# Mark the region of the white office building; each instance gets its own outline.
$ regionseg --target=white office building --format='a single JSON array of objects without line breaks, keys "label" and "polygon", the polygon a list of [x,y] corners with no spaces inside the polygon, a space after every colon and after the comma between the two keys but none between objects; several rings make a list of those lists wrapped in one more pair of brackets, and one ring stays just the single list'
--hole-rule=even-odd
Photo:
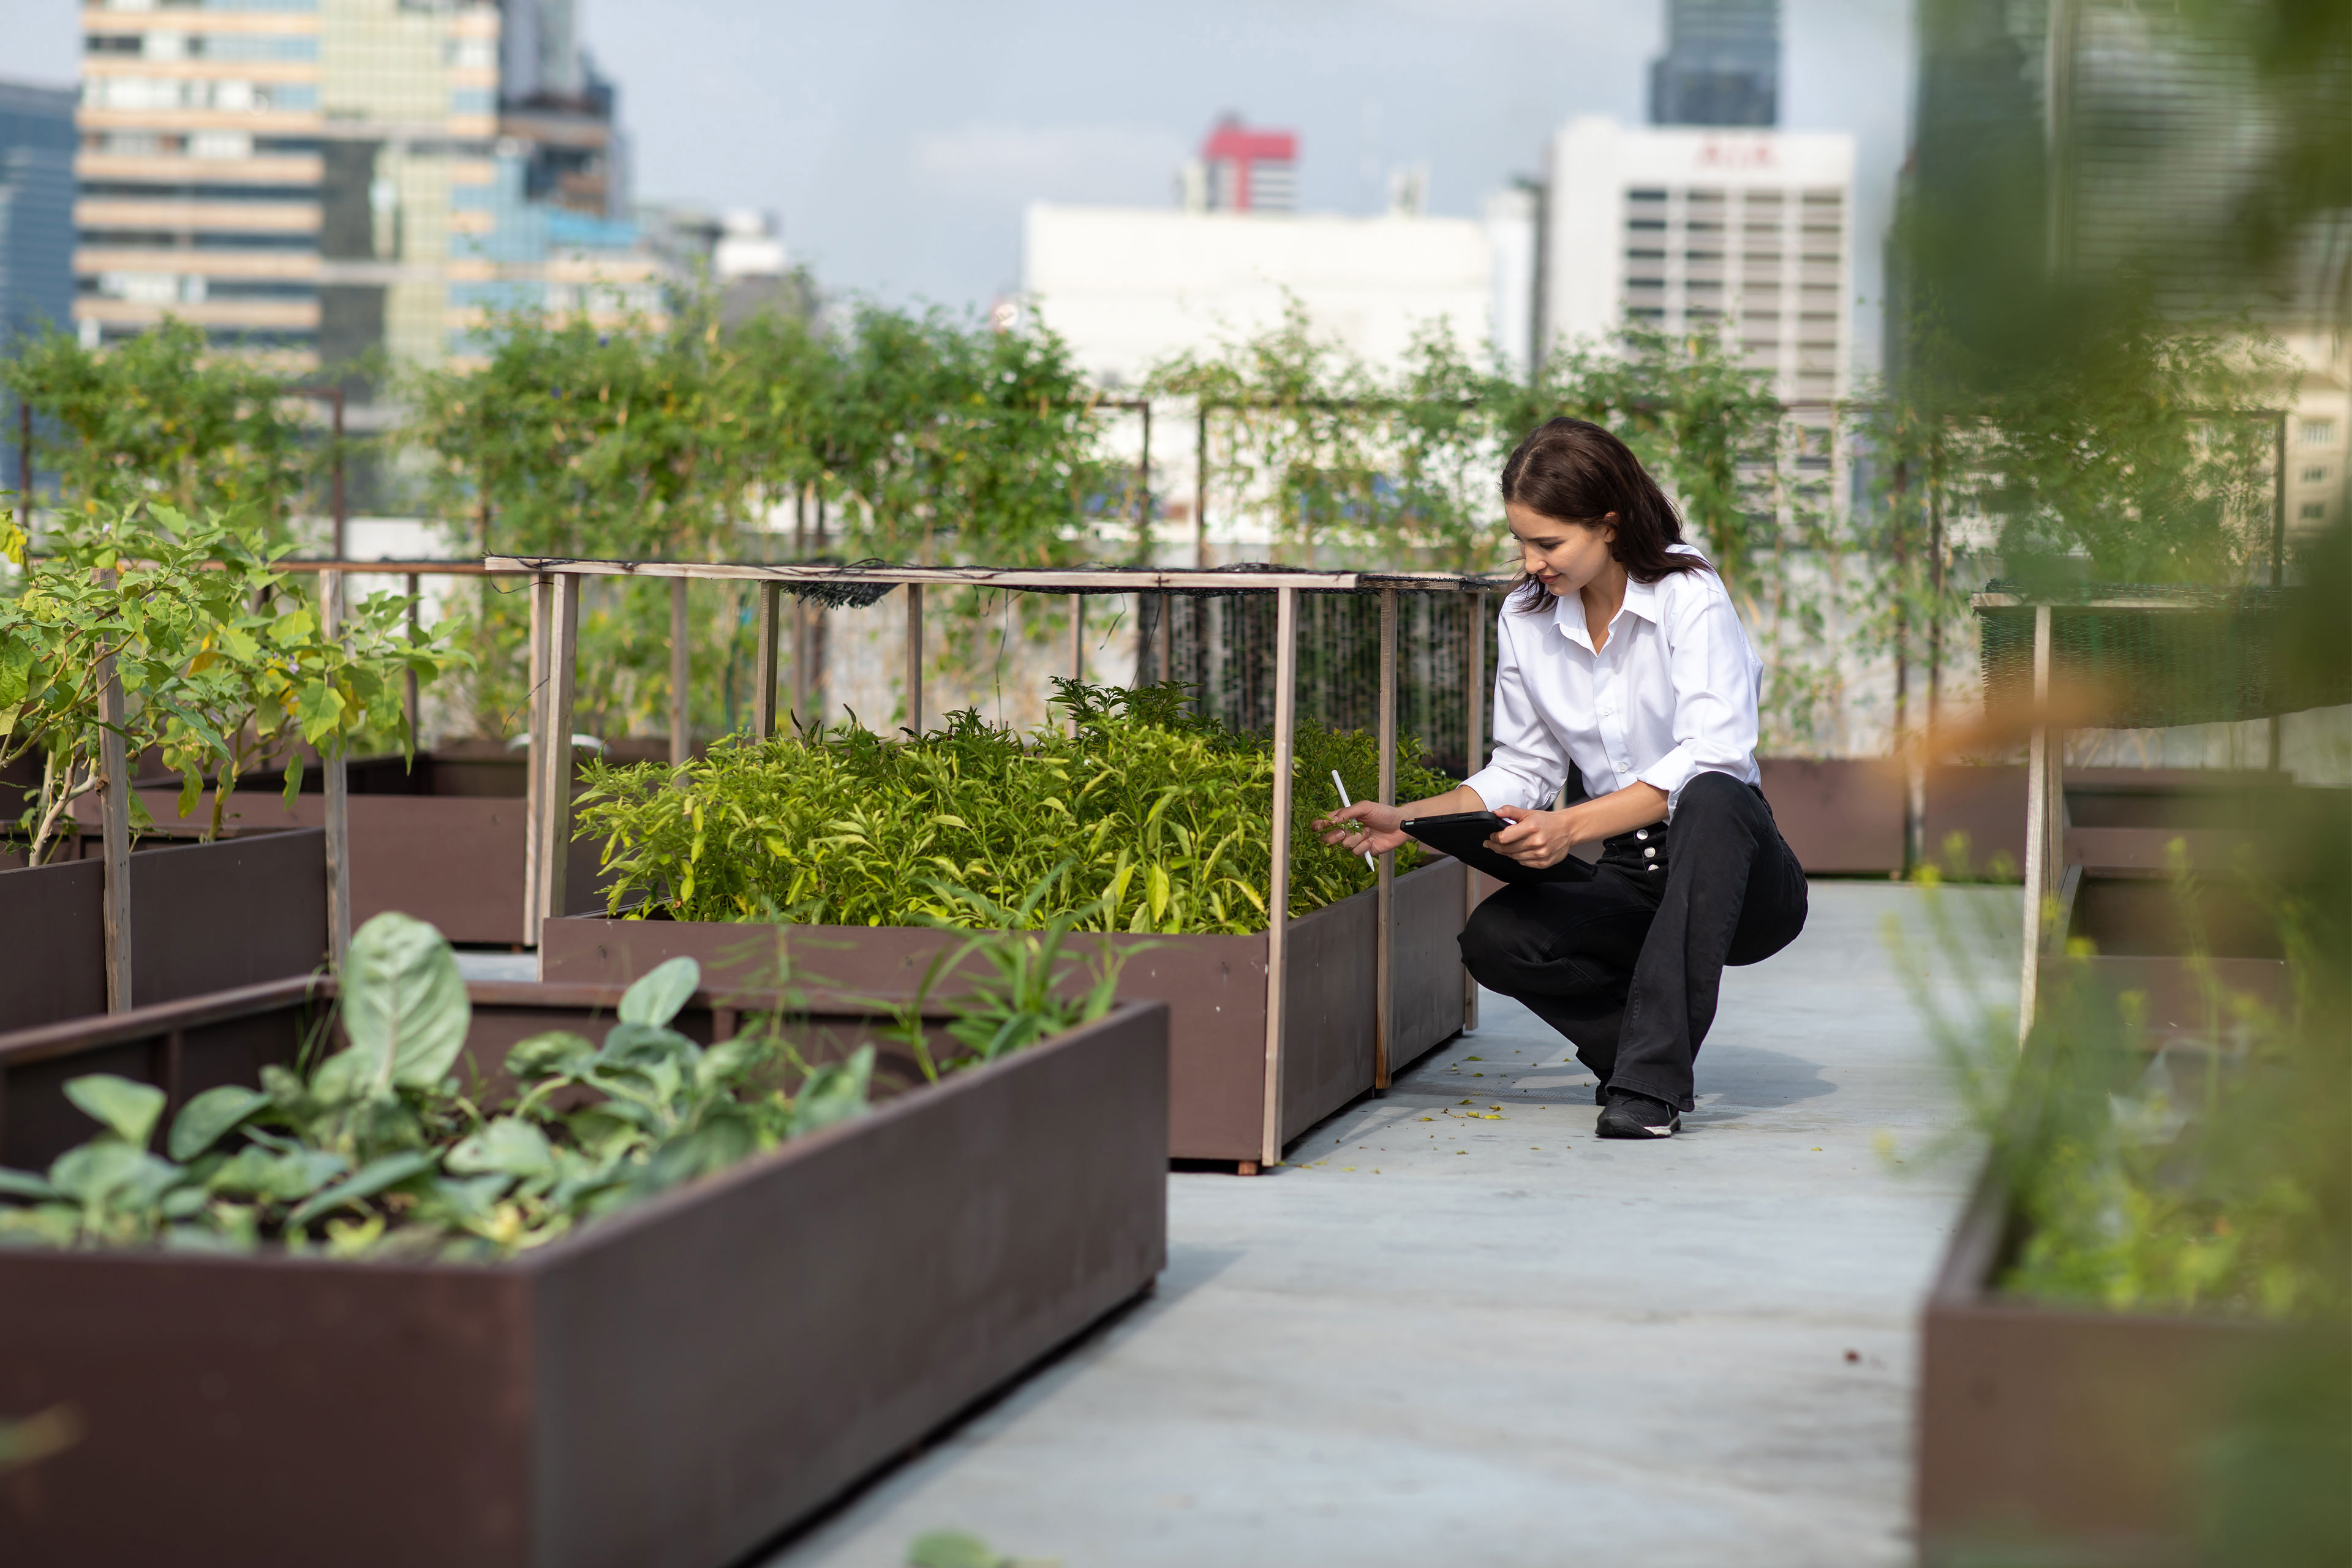
[{"label": "white office building", "polygon": [[1602,117],[1575,119],[1557,134],[1549,148],[1537,312],[1541,341],[1601,340],[1627,318],[1676,331],[1728,329],[1751,365],[1771,373],[1777,395],[1793,404],[1846,396],[1853,371],[1854,142],[1849,134],[1688,126],[1627,127]]},{"label": "white office building", "polygon": [[1278,326],[1289,296],[1302,303],[1314,331],[1384,372],[1401,366],[1415,331],[1433,322],[1454,335],[1465,353],[1482,356],[1492,328],[1494,270],[1486,228],[1480,222],[1400,213],[1373,217],[1034,204],[1025,216],[1023,288],[1043,321],[1066,340],[1082,372],[1105,387],[1134,386],[1157,363],[1177,352],[1210,352],[1221,341],[1240,341]]}]

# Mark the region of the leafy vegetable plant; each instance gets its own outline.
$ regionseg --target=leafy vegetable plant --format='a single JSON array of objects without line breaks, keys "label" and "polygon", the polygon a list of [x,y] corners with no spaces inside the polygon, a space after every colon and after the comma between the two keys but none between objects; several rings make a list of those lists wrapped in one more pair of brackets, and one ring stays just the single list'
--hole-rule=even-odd
[{"label": "leafy vegetable plant", "polygon": [[[604,840],[612,910],[688,920],[992,927],[1012,910],[1033,929],[1068,916],[1075,929],[1171,932],[1250,932],[1265,927],[1274,761],[1267,737],[1234,734],[1188,713],[1177,682],[1128,690],[1056,679],[1054,704],[1071,722],[1021,737],[965,710],[922,738],[891,742],[858,727],[763,743],[727,742],[688,765],[593,766],[580,807],[581,835]],[[1375,794],[1379,759],[1370,737],[1300,725],[1295,765],[1291,914],[1302,914],[1370,886],[1376,874],[1360,856],[1324,847],[1308,825],[1338,804],[1328,783],[1336,767],[1357,799]],[[1450,788],[1452,781],[1420,767],[1411,741],[1400,744],[1398,794],[1412,800]]]},{"label": "leafy vegetable plant", "polygon": [[517,1088],[509,1103],[481,1110],[454,1079],[471,1011],[449,947],[429,925],[395,913],[373,918],[354,937],[340,1010],[348,1045],[304,1071],[268,1067],[260,1089],[224,1085],[195,1096],[173,1121],[159,1154],[149,1148],[165,1104],[162,1090],[105,1073],[71,1079],[67,1094],[106,1130],[38,1174],[0,1170],[0,1237],[63,1247],[157,1244],[173,1248],[247,1249],[267,1241],[338,1255],[495,1258],[541,1245],[613,1209],[865,1110],[874,1057],[871,1047],[814,1069],[800,1063],[772,1021],[704,1047],[669,1026],[700,982],[693,960],[671,960],[631,985],[601,1047],[563,1030],[520,1041],[505,1058]]},{"label": "leafy vegetable plant", "polygon": [[[457,1078],[471,1010],[448,945],[426,923],[390,912],[373,919],[354,936],[341,997],[344,1047],[300,1070],[267,1067],[259,1088],[223,1085],[194,1097],[155,1142],[165,1103],[161,1089],[106,1073],[70,1079],[65,1092],[104,1130],[39,1173],[0,1169],[0,1244],[247,1251],[267,1243],[339,1257],[493,1260],[530,1249],[625,1205],[866,1110],[877,1053],[866,1044],[841,1060],[810,1065],[790,1041],[782,1014],[750,1020],[736,1037],[705,1047],[671,1026],[701,982],[693,959],[671,959],[629,986],[600,1046],[567,1030],[520,1040],[504,1058],[513,1092],[486,1110]],[[966,1048],[942,1063],[925,1048],[921,1005],[900,1017],[929,1077],[996,1059],[1109,1010],[1110,982],[1072,998],[1055,986],[1066,965],[1057,944],[1041,952],[1033,936],[1022,951],[988,954],[998,975],[950,1007],[950,1033]]]}]

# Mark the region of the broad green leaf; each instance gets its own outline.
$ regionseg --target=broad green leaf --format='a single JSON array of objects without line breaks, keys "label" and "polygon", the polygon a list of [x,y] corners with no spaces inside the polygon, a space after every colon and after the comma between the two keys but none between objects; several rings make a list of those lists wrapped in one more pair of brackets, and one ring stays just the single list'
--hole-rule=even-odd
[{"label": "broad green leaf", "polygon": [[392,911],[371,918],[353,936],[343,973],[341,1017],[357,1080],[378,1097],[389,1095],[394,1087],[432,1089],[448,1073],[463,1049],[471,1016],[464,984],[446,943],[430,924]]},{"label": "broad green leaf", "polygon": [[294,1203],[310,1195],[351,1168],[344,1157],[328,1151],[312,1149],[279,1153],[255,1145],[240,1150],[213,1173],[206,1185],[214,1192],[242,1194],[279,1203]]},{"label": "broad green leaf", "polygon": [[37,1201],[51,1199],[58,1195],[56,1190],[47,1180],[32,1173],[0,1166],[0,1195]]},{"label": "broad green leaf", "polygon": [[270,1102],[268,1095],[244,1086],[225,1085],[205,1090],[190,1100],[174,1120],[167,1142],[167,1151],[173,1159],[185,1163],[204,1152],[239,1122]]},{"label": "broad green leaf", "polygon": [[666,1026],[699,986],[700,973],[698,963],[690,957],[675,957],[656,966],[628,987],[619,1004],[616,1016],[624,1022]]},{"label": "broad green leaf", "polygon": [[148,1156],[136,1146],[117,1141],[97,1140],[67,1152],[52,1163],[47,1173],[50,1185],[66,1196],[88,1205],[98,1205],[135,1179]]},{"label": "broad green leaf", "polygon": [[407,1151],[377,1158],[345,1180],[307,1200],[288,1216],[289,1226],[301,1226],[340,1206],[369,1198],[435,1168],[436,1161],[431,1152]]},{"label": "broad green leaf", "polygon": [[862,1047],[844,1062],[827,1064],[812,1071],[794,1098],[792,1132],[796,1136],[863,1115],[866,1111],[875,1050],[871,1045]]},{"label": "broad green leaf", "polygon": [[545,1134],[534,1124],[510,1117],[501,1117],[488,1122],[482,1129],[456,1144],[449,1152],[445,1162],[447,1170],[461,1174],[501,1173],[528,1180],[553,1174],[553,1154]]},{"label": "broad green leaf", "polygon": [[164,1108],[167,1100],[163,1089],[110,1074],[94,1074],[68,1080],[64,1087],[66,1095],[75,1106],[107,1127],[119,1140],[136,1148],[144,1148]]},{"label": "broad green leaf", "polygon": [[577,1078],[585,1074],[596,1060],[596,1047],[581,1036],[566,1031],[551,1031],[527,1037],[511,1047],[505,1060],[506,1069],[518,1079],[530,1080],[558,1078]]}]

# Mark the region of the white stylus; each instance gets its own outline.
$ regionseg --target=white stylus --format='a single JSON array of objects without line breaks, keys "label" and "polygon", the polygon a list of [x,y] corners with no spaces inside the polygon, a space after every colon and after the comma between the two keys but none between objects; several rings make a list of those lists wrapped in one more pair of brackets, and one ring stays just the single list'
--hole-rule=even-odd
[{"label": "white stylus", "polygon": [[[1339,771],[1335,767],[1331,772],[1331,776],[1344,807],[1351,806],[1352,803]],[[1360,852],[1368,866],[1377,869],[1377,863],[1372,853],[1368,848]]]}]

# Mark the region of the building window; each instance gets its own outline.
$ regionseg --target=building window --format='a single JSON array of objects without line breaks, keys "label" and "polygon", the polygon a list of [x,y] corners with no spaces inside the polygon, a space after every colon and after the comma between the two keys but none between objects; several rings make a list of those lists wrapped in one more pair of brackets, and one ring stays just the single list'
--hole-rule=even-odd
[{"label": "building window", "polygon": [[1649,260],[1663,261],[1665,254],[1662,249],[1651,248],[1629,248],[1625,254],[1628,260]]},{"label": "building window", "polygon": [[1637,320],[1649,321],[1662,321],[1664,315],[1664,309],[1656,307],[1634,307],[1628,310],[1629,316]]},{"label": "building window", "polygon": [[1663,231],[1666,226],[1663,219],[1647,219],[1636,218],[1629,221],[1628,228],[1636,231]]},{"label": "building window", "polygon": [[2326,482],[2331,471],[2325,465],[2305,468],[2301,474],[2301,481],[2307,484]]},{"label": "building window", "polygon": [[2305,521],[2324,521],[2326,513],[2326,504],[2323,501],[2304,502],[2299,509],[2299,519]]},{"label": "building window", "polygon": [[2336,445],[2336,431],[2334,420],[2307,420],[2303,423],[2301,429],[2301,444],[2306,447],[2325,447]]}]

